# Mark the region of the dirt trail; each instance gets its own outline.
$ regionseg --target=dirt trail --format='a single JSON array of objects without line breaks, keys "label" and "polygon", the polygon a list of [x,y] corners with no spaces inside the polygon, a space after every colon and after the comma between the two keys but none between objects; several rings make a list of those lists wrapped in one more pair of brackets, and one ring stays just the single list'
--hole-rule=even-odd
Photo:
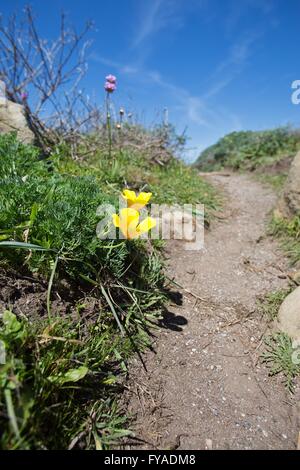
[{"label": "dirt trail", "polygon": [[264,187],[246,175],[232,175],[228,177],[211,175],[208,180],[224,193],[226,204],[221,218],[213,223],[205,238],[205,250],[197,252],[184,251],[184,242],[171,241],[167,250],[169,258],[169,273],[178,282],[206,300],[202,301],[182,291],[182,305],[171,304],[165,320],[165,328],[158,333],[154,346],[155,352],[148,353],[145,358],[147,373],[141,368],[138,361],[132,366],[133,374],[129,388],[129,402],[127,411],[135,416],[134,429],[136,436],[144,441],[139,447],[154,449],[295,449],[300,428],[299,415],[299,386],[293,397],[287,392],[279,377],[271,378],[259,358],[262,348],[262,338],[268,328],[257,308],[257,299],[265,293],[287,285],[281,274],[287,270],[287,264],[276,243],[265,236],[267,216],[275,203],[275,196],[271,189]]}]

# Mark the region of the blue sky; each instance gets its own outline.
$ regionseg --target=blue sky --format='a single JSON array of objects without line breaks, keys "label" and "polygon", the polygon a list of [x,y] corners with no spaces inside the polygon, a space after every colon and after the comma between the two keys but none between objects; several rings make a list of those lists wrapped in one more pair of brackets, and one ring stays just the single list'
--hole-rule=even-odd
[{"label": "blue sky", "polygon": [[[45,37],[54,38],[57,32],[59,12],[63,9],[68,15],[70,21],[79,29],[85,20],[92,19],[96,27],[91,36],[93,43],[89,51],[89,70],[84,82],[85,91],[103,101],[103,78],[108,72],[118,76],[118,89],[114,96],[116,106],[122,105],[128,110],[137,113],[141,122],[150,123],[161,120],[163,108],[168,108],[170,121],[176,125],[180,133],[187,126],[187,134],[190,138],[188,160],[196,157],[200,151],[227,133],[235,130],[262,129],[288,124],[300,125],[300,107],[291,103],[291,82],[300,78],[299,30],[300,0],[116,0],[112,1],[94,0],[32,0],[40,31]],[[20,8],[28,2],[21,0],[0,0],[0,11],[5,15]]]}]

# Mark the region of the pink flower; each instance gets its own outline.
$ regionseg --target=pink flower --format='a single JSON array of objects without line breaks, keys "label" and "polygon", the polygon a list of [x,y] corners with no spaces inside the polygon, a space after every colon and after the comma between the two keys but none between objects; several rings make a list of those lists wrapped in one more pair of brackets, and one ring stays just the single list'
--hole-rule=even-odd
[{"label": "pink flower", "polygon": [[113,83],[106,81],[108,82],[106,82],[104,87],[107,92],[110,93],[114,92],[116,89],[116,85]]},{"label": "pink flower", "polygon": [[106,76],[106,81],[112,84],[116,84],[117,79],[116,78],[114,75],[108,74],[110,75]]}]

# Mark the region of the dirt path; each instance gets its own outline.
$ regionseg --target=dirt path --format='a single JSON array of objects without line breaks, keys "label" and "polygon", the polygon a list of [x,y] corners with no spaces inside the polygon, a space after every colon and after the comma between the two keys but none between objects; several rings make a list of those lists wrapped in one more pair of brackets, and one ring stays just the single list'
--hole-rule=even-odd
[{"label": "dirt path", "polygon": [[197,252],[185,251],[183,242],[172,241],[168,248],[169,272],[178,282],[206,300],[202,301],[183,292],[182,305],[171,304],[165,320],[165,329],[158,333],[154,346],[155,351],[146,355],[147,374],[137,363],[131,368],[134,372],[129,389],[129,403],[127,411],[135,416],[134,429],[137,437],[144,441],[140,448],[161,449],[295,449],[300,428],[299,417],[299,387],[293,397],[286,391],[279,377],[271,378],[259,359],[262,346],[262,339],[267,327],[257,308],[257,299],[267,292],[285,286],[286,280],[279,278],[288,266],[276,243],[265,236],[267,217],[275,202],[275,196],[272,191],[246,176],[232,175],[228,177],[213,175],[208,177],[211,183],[224,192],[226,204],[223,219],[214,222],[205,239],[205,250]]}]

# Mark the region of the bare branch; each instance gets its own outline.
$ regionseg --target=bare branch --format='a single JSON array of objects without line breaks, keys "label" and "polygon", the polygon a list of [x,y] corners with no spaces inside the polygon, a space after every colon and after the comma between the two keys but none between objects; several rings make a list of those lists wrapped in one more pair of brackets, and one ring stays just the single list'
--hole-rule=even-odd
[{"label": "bare branch", "polygon": [[[13,15],[5,21],[0,16],[0,78],[5,82],[8,98],[13,101],[25,104],[26,117],[39,143],[43,146],[49,135],[55,135],[46,127],[47,116],[55,116],[54,121],[64,123],[66,112],[70,117],[75,111],[76,101],[67,94],[79,95],[78,89],[79,83],[87,69],[85,54],[90,41],[85,41],[86,36],[92,28],[92,23],[88,22],[78,35],[74,29],[67,28],[65,14],[61,13],[59,34],[57,39],[49,42],[40,36],[31,7],[26,6],[21,18]],[[80,127],[79,119],[72,117],[76,122],[76,126]],[[30,95],[25,100],[25,92]],[[87,116],[85,115],[82,120],[86,122]]]}]

